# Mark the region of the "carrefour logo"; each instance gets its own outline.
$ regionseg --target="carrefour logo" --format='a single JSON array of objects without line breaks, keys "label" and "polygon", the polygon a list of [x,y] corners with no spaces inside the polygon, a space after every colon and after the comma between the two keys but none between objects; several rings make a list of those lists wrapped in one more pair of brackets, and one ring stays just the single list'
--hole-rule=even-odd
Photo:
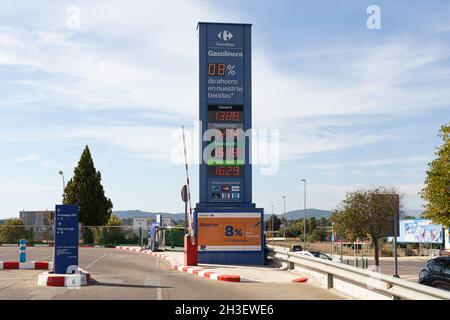
[{"label": "carrefour logo", "polygon": [[232,39],[233,38],[233,34],[229,31],[226,30],[222,31],[218,34],[219,39],[220,39],[226,42]]},{"label": "carrefour logo", "polygon": [[216,47],[235,47],[235,42],[230,40],[234,38],[234,37],[233,33],[227,30],[222,30],[224,31],[219,32],[217,36],[221,41],[216,41]]}]

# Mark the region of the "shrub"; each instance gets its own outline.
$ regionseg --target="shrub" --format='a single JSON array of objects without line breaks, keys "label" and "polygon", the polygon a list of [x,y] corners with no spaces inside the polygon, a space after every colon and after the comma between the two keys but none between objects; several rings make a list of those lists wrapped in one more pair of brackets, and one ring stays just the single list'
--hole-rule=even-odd
[{"label": "shrub", "polygon": [[384,245],[381,247],[380,254],[381,256],[386,257],[392,257],[393,255],[393,251],[391,246],[389,245]]},{"label": "shrub", "polygon": [[0,241],[6,243],[12,243],[10,244],[17,243],[20,239],[24,239],[26,238],[26,234],[23,222],[19,219],[9,219],[1,226],[0,231]]}]

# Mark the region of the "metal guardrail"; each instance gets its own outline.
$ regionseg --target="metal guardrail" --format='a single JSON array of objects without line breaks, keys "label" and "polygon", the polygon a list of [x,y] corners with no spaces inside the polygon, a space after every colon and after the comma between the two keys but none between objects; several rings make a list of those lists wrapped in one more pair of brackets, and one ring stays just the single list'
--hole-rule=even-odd
[{"label": "metal guardrail", "polygon": [[[327,288],[333,288],[334,279],[337,279],[359,285],[360,288],[373,291],[394,299],[419,300],[450,300],[450,292],[443,290],[423,285],[377,272],[362,269],[341,263],[313,257],[305,256],[300,256],[287,252],[285,252],[268,247],[268,254],[275,259],[287,262],[291,264],[295,265],[326,275],[327,279]],[[293,269],[292,265],[289,269]]]}]

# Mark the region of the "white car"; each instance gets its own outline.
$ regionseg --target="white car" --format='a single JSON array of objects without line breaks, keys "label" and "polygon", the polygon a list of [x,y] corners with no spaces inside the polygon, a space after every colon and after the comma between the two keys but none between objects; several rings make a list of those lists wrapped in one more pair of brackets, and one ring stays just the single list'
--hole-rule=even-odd
[{"label": "white car", "polygon": [[331,257],[326,254],[319,251],[299,251],[294,253],[297,255],[300,255],[307,256],[324,259],[327,260],[332,260]]}]

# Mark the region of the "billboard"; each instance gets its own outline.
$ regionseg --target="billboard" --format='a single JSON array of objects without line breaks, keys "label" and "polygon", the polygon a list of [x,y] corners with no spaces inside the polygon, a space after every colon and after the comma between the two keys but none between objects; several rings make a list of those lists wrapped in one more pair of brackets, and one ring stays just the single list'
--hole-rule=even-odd
[{"label": "billboard", "polygon": [[444,241],[443,226],[441,225],[432,224],[431,220],[425,219],[414,219],[410,220],[400,220],[400,236],[397,238],[398,242],[407,243],[429,243],[442,244]]},{"label": "billboard", "polygon": [[142,230],[147,230],[147,224],[148,226],[147,219],[148,218],[133,218],[133,230],[139,230],[139,228],[142,228]]},{"label": "billboard", "polygon": [[197,223],[198,231],[198,248],[199,252],[212,251],[262,251],[262,244],[261,232],[262,234],[261,216],[261,212],[203,212],[198,214],[198,219]]}]

